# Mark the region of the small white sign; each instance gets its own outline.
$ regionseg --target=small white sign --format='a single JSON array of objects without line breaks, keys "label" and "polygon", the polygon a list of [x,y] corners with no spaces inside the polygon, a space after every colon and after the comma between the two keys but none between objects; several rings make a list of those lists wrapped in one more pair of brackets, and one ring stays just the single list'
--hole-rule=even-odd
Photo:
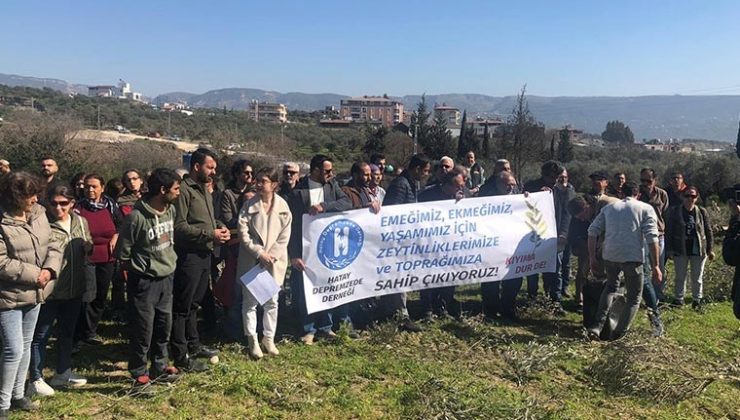
[{"label": "small white sign", "polygon": [[262,305],[278,293],[280,288],[270,273],[258,264],[253,268],[241,276],[240,280],[250,293],[253,295],[260,305]]}]

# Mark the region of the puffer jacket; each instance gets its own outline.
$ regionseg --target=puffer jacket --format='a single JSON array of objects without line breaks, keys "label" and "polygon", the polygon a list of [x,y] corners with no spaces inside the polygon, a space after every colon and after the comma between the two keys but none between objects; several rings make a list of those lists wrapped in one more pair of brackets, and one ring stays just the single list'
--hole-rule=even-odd
[{"label": "puffer jacket", "polygon": [[[37,204],[32,209],[28,221],[17,220],[5,211],[1,211],[0,222],[0,310],[11,309],[42,303],[44,299],[44,291],[37,287],[36,283],[41,269],[51,270],[53,279],[59,273],[62,261],[62,254],[59,247],[52,239],[51,229],[43,207]],[[53,287],[53,280],[45,286],[50,291]]]},{"label": "puffer jacket", "polygon": [[71,228],[69,233],[57,222],[51,223],[52,239],[63,252],[63,260],[60,272],[51,291],[48,286],[44,292],[50,292],[46,300],[61,300],[81,298],[86,289],[86,271],[87,257],[86,242],[88,247],[92,248],[92,240],[87,221],[84,217],[71,212]]}]

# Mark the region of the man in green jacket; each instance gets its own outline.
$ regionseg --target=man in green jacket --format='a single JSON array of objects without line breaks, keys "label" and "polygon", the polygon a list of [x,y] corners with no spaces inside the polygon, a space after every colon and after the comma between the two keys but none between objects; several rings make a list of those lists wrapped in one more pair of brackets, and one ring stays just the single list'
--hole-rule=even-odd
[{"label": "man in green jacket", "polygon": [[216,175],[217,161],[216,155],[210,149],[200,148],[191,155],[189,177],[182,182],[180,198],[175,202],[176,215],[174,224],[175,248],[177,255],[177,267],[174,278],[173,289],[173,319],[171,343],[172,356],[176,367],[185,371],[203,371],[207,366],[195,362],[195,358],[211,358],[219,353],[215,350],[207,348],[201,344],[197,328],[197,310],[207,290],[211,273],[211,258],[214,244],[223,244],[229,241],[230,235],[229,229],[216,222],[211,193],[206,190],[206,185]]},{"label": "man in green jacket", "polygon": [[[117,247],[117,255],[128,274],[127,286],[129,313],[129,342],[130,346],[128,367],[135,381],[135,386],[146,386],[153,380],[169,382],[177,378],[177,369],[168,366],[168,346],[172,320],[173,290],[173,276],[178,258],[174,248],[175,208],[171,205],[179,198],[181,178],[173,171],[168,169],[155,169],[148,181],[149,191],[143,199],[137,202],[121,230]],[[151,358],[151,369],[147,369],[147,357]]]}]

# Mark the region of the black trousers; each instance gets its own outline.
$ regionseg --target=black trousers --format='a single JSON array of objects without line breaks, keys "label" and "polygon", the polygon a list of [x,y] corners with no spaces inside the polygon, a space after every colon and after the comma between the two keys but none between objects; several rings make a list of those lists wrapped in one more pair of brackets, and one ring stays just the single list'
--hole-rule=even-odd
[{"label": "black trousers", "polygon": [[455,308],[450,308],[454,300],[455,286],[450,286],[448,287],[442,287],[429,289],[420,291],[420,299],[424,312],[427,313],[432,312],[437,314],[448,313]]},{"label": "black trousers", "polygon": [[151,360],[151,375],[155,377],[162,374],[168,363],[168,344],[172,325],[173,283],[172,276],[155,278],[142,276],[138,273],[129,272],[127,281],[129,341],[130,346],[128,368],[133,378],[148,374],[146,361]]},{"label": "black trousers", "polygon": [[523,283],[523,278],[515,278],[506,280],[486,282],[481,283],[481,292],[484,315],[488,317],[494,317],[498,314],[507,317],[515,316],[515,307],[516,297]]},{"label": "black trousers", "polygon": [[197,326],[197,311],[208,287],[211,267],[211,252],[184,252],[178,251],[177,268],[174,275],[173,290],[173,316],[171,340],[172,356],[176,366],[182,366],[187,362],[188,354],[197,352],[201,346]]},{"label": "black trousers", "polygon": [[88,302],[83,301],[82,308],[77,328],[77,340],[82,340],[91,338],[97,335],[97,328],[106,306],[107,296],[114,270],[114,262],[107,263],[98,263],[93,265],[95,274],[95,287],[94,298]]},{"label": "black trousers", "polygon": [[114,273],[112,277],[112,290],[111,292],[112,306],[114,310],[121,311],[126,309],[126,301],[125,296],[127,292],[126,283],[120,264],[116,261],[114,268]]}]

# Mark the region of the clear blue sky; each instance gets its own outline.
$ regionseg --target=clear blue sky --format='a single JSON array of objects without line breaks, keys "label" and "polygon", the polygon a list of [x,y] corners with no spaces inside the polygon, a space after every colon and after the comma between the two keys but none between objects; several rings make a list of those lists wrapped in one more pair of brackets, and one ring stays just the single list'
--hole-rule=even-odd
[{"label": "clear blue sky", "polygon": [[0,73],[57,78],[84,84],[114,83],[121,77],[148,96],[177,90],[198,93],[217,88],[247,87],[289,92],[360,94],[476,93],[511,96],[526,82],[530,94],[550,96],[681,94],[740,94],[740,2],[736,1],[431,1],[323,1],[319,0],[283,1],[60,1],[4,0],[0,6]]}]

